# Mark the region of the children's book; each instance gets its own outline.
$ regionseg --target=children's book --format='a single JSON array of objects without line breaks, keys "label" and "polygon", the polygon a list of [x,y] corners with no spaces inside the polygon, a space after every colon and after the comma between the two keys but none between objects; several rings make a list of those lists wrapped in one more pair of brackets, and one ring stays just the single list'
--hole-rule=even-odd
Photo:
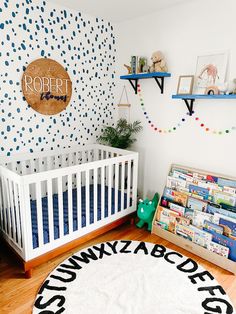
[{"label": "children's book", "polygon": [[234,180],[227,179],[221,178],[219,177],[217,182],[218,184],[219,185],[223,187],[224,186],[226,186],[236,188],[236,181]]},{"label": "children's book", "polygon": [[176,223],[177,223],[184,226],[189,226],[191,221],[190,219],[182,216],[178,216],[180,217],[176,217]]},{"label": "children's book", "polygon": [[175,218],[179,216],[179,213],[173,211],[163,207],[159,206],[158,207],[157,215],[156,219],[160,222],[167,224],[168,228],[169,231],[173,233],[175,232],[175,228],[176,222]]},{"label": "children's book", "polygon": [[204,226],[204,222],[205,220],[212,221],[213,216],[210,214],[203,212],[202,212],[195,210],[193,214],[193,218],[192,223],[193,225],[199,228],[203,228]]},{"label": "children's book", "polygon": [[181,192],[177,191],[171,189],[166,187],[164,190],[164,197],[165,197],[170,201],[172,201],[176,203],[185,207],[187,203],[188,196],[185,194]]},{"label": "children's book", "polygon": [[195,172],[193,173],[193,177],[199,180],[206,180],[207,179],[207,175]]},{"label": "children's book", "polygon": [[207,180],[209,182],[217,183],[218,181],[218,177],[213,176],[211,175],[207,175],[206,181]]},{"label": "children's book", "polygon": [[178,224],[176,224],[175,231],[176,234],[188,240],[193,241],[194,236],[194,232],[191,227],[192,226],[185,226]]},{"label": "children's book", "polygon": [[224,231],[223,227],[213,223],[213,222],[206,220],[204,222],[204,228],[208,230],[212,230],[220,234],[223,234],[223,229]]},{"label": "children's book", "polygon": [[154,223],[159,227],[163,229],[164,230],[168,230],[168,224],[163,222],[157,221],[157,219]]},{"label": "children's book", "polygon": [[236,261],[236,240],[231,239],[223,235],[217,233],[212,230],[205,230],[211,233],[213,237],[212,236],[212,241],[214,242],[222,245],[229,248],[229,259]]},{"label": "children's book", "polygon": [[208,203],[204,201],[191,197],[188,198],[187,207],[194,210],[196,210],[206,212]]},{"label": "children's book", "polygon": [[236,188],[225,186],[223,188],[223,192],[234,195],[235,197],[236,192]]},{"label": "children's book", "polygon": [[220,244],[210,241],[212,242],[208,243],[207,248],[210,251],[227,258],[229,257],[229,248]]},{"label": "children's book", "polygon": [[[229,210],[227,210],[223,208],[222,209],[220,205],[218,205],[218,207],[211,204],[208,204],[207,209],[207,213],[214,214],[221,214],[223,216],[228,217],[234,219],[236,219],[236,212],[233,212]],[[218,220],[217,223],[219,222]]]},{"label": "children's book", "polygon": [[199,229],[196,227],[192,226],[192,229],[194,232],[193,242],[203,247],[207,248],[207,245],[211,242],[212,238],[212,234],[203,230]]},{"label": "children's book", "polygon": [[232,221],[222,218],[220,218],[219,221],[219,225],[223,227],[223,234],[228,237],[236,237],[236,221]]},{"label": "children's book", "polygon": [[174,170],[173,173],[173,177],[178,178],[184,180],[188,182],[193,182],[193,177],[188,174],[189,173],[184,173]]},{"label": "children's book", "polygon": [[231,195],[232,194],[224,193],[226,192],[213,191],[213,195],[214,203],[219,204],[224,204],[232,206],[235,206],[236,202],[236,197]]},{"label": "children's book", "polygon": [[194,210],[190,208],[186,207],[185,210],[185,217],[189,219],[191,222],[193,220],[193,216]]},{"label": "children's book", "polygon": [[222,203],[220,203],[220,207],[221,207],[226,210],[229,211],[236,213],[236,206],[233,206]]},{"label": "children's book", "polygon": [[181,206],[182,205],[175,204],[171,202],[169,202],[169,205],[168,203],[170,210],[172,210],[178,213],[182,216],[184,216],[185,212],[185,207]]},{"label": "children's book", "polygon": [[181,187],[186,187],[186,181],[182,179],[169,176],[167,178],[166,187],[173,189],[175,189],[180,186]]},{"label": "children's book", "polygon": [[194,185],[189,185],[189,191],[194,194],[199,195],[203,197],[203,199],[207,200],[209,195],[209,193],[208,189],[204,188]]},{"label": "children's book", "polygon": [[204,188],[208,190],[210,195],[212,195],[214,190],[215,192],[216,190],[221,191],[223,190],[222,187],[218,186],[216,183],[208,182],[199,181],[198,186]]}]

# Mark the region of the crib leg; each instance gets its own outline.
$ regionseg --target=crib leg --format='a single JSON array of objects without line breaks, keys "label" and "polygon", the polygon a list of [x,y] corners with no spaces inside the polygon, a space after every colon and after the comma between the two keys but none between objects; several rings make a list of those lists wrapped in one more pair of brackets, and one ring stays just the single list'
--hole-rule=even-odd
[{"label": "crib leg", "polygon": [[32,277],[32,269],[28,269],[30,270],[25,271],[25,278],[29,279],[30,278]]}]

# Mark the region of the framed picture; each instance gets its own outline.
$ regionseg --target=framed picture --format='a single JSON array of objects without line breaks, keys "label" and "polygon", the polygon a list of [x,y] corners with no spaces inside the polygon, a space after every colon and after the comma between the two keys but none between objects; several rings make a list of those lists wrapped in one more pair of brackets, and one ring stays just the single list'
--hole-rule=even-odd
[{"label": "framed picture", "polygon": [[227,68],[228,58],[228,52],[220,52],[222,53],[203,55],[205,56],[198,56],[197,58],[196,73],[196,77],[194,91],[197,94],[204,94],[207,87],[212,86],[218,86],[224,83],[225,81]]},{"label": "framed picture", "polygon": [[177,94],[183,95],[192,94],[193,87],[194,81],[194,76],[192,75],[186,75],[184,76],[180,76],[179,79],[177,91]]}]

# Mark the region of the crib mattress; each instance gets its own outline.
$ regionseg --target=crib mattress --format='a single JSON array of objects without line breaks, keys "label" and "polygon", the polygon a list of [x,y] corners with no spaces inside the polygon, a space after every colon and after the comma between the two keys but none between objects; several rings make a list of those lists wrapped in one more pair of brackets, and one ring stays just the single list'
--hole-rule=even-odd
[{"label": "crib mattress", "polygon": [[[73,212],[73,231],[75,231],[86,226],[86,191],[85,187],[81,187],[81,217],[77,217],[77,190],[76,188],[72,190]],[[91,224],[95,223],[94,222],[94,211],[97,211],[97,219],[98,221],[102,219],[101,208],[101,185],[97,185],[97,208],[94,209],[94,186],[90,184],[89,192],[90,202],[90,206],[89,217],[87,217],[87,221]],[[37,204],[35,200],[31,200],[31,205],[32,234],[33,244],[33,248],[38,248],[38,234],[37,211]],[[47,196],[42,198],[43,227],[43,235],[44,245],[50,241],[49,236],[48,211],[48,200]],[[53,234],[55,240],[59,238],[59,222],[58,199],[58,194],[53,194],[53,220],[54,230]],[[68,190],[63,193],[63,231],[64,235],[68,234]],[[108,215],[108,188],[109,187],[105,186],[104,201],[104,205],[105,207],[104,214],[106,218]],[[111,196],[111,213],[114,214],[115,212],[115,191],[112,187]],[[128,194],[124,193],[124,209],[132,205],[132,200],[131,198],[129,204],[127,204],[127,195]],[[121,209],[121,191],[118,191],[118,211],[122,210]]]}]

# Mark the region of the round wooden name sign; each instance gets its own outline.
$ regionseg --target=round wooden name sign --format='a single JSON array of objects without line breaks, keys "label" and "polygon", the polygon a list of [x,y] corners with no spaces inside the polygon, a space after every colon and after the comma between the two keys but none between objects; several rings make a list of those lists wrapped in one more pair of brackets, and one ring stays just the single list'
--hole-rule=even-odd
[{"label": "round wooden name sign", "polygon": [[24,73],[22,79],[22,87],[23,93],[28,103],[33,109],[42,114],[47,115],[53,115],[58,113],[65,109],[69,103],[71,98],[72,92],[72,83],[68,74],[66,70],[57,62],[51,59],[40,58],[36,60],[29,64]]}]

